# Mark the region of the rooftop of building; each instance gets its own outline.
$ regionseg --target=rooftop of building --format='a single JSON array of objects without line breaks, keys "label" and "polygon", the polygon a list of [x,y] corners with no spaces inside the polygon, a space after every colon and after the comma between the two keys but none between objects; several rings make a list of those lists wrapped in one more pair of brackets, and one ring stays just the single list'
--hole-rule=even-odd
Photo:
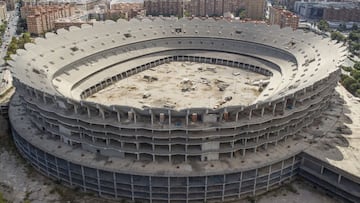
[{"label": "rooftop of building", "polygon": [[312,7],[323,8],[328,8],[343,9],[341,8],[350,9],[360,9],[360,1],[354,2],[356,1],[350,2],[300,2],[300,1],[296,3],[302,4],[306,4],[314,6]]},{"label": "rooftop of building", "polygon": [[[18,50],[16,55],[12,55],[13,61],[8,62],[14,67],[14,74],[21,82],[52,95],[59,95],[76,100],[80,100],[79,94],[91,86],[100,83],[105,79],[111,77],[119,71],[125,71],[139,65],[148,63],[152,60],[158,60],[164,57],[163,51],[168,52],[171,47],[191,49],[196,48],[215,50],[219,49],[239,49],[245,47],[243,51],[251,58],[259,58],[277,65],[280,69],[275,78],[261,94],[256,101],[264,101],[278,99],[308,86],[325,77],[332,72],[335,71],[344,54],[342,46],[318,35],[285,29],[280,30],[278,26],[269,26],[264,24],[244,23],[210,19],[202,20],[195,18],[191,20],[172,18],[146,18],[141,20],[133,19],[128,22],[120,19],[117,23],[108,20],[104,23],[95,23],[94,26],[84,25],[80,28],[72,27],[68,32],[64,29],[56,31],[59,34],[49,33],[45,34],[47,39],[37,38],[34,44],[25,44],[26,50]],[[227,47],[222,48],[225,39],[234,40],[245,44],[240,47],[232,47],[229,43]],[[108,50],[119,49],[123,46],[139,43],[131,50],[120,50],[113,52]],[[173,38],[180,38],[186,40],[191,38],[197,42],[192,44],[188,42],[180,44]],[[159,41],[158,46],[143,44],[140,43],[153,40]],[[116,68],[119,61],[123,61],[129,65]],[[245,60],[236,58],[244,55],[239,54],[229,57],[235,60]],[[214,58],[227,56],[223,51]],[[254,45],[262,45],[263,49],[254,49]],[[209,53],[203,53],[207,57],[215,57]],[[187,51],[183,54],[200,54]],[[200,45],[200,38],[207,42]],[[164,39],[169,39],[168,45],[164,43]],[[150,57],[149,53],[160,53]],[[137,56],[136,60],[126,61]],[[176,27],[181,32],[174,32]],[[96,59],[88,58],[96,55]],[[269,33],[273,38],[268,39]],[[328,49],[335,50],[329,53]],[[253,47],[248,44],[254,43]]]}]

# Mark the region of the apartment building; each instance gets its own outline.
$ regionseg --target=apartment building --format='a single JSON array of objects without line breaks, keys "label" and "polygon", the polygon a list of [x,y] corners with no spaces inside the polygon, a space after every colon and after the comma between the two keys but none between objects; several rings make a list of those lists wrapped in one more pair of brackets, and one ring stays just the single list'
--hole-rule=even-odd
[{"label": "apartment building", "polygon": [[170,16],[172,15],[177,16],[182,16],[183,14],[184,7],[188,2],[188,0],[184,1],[185,0],[145,0],[144,3],[144,8],[146,9],[146,13],[149,15],[153,15],[155,16],[159,15]]},{"label": "apartment building", "polygon": [[294,30],[297,29],[299,21],[299,17],[293,13],[285,9],[284,9],[277,7],[270,7],[269,24],[273,25],[274,24],[278,25],[281,27],[279,28],[290,27],[294,29]]},{"label": "apartment building", "polygon": [[0,25],[1,23],[1,22],[6,20],[6,13],[7,11],[6,6],[6,2],[2,1],[0,1]]},{"label": "apartment building", "polygon": [[265,0],[191,0],[190,5],[190,11],[192,15],[197,16],[223,16],[225,12],[237,13],[241,9],[245,10],[248,18],[255,19],[255,20],[262,19],[264,15],[265,5]]},{"label": "apartment building", "polygon": [[42,34],[48,31],[55,29],[54,23],[56,19],[68,17],[75,14],[75,7],[72,5],[67,4],[63,5],[51,5],[29,6],[25,6],[21,8],[21,16],[22,18],[26,18],[27,22],[28,31],[33,34],[38,34],[36,35]]}]

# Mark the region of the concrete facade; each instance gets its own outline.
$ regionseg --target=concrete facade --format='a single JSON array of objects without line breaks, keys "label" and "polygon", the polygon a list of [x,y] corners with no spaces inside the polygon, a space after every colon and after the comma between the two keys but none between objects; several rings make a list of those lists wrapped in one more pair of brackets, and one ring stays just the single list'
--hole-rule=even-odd
[{"label": "concrete facade", "polygon": [[[22,155],[44,174],[69,185],[107,197],[153,202],[195,202],[232,200],[265,192],[298,174],[302,158],[300,154],[307,145],[300,140],[289,146],[289,140],[296,140],[297,132],[309,125],[328,107],[332,93],[341,73],[337,67],[343,55],[341,46],[313,34],[286,28],[281,30],[277,27],[257,24],[195,19],[155,18],[151,19],[97,23],[67,30],[58,30],[58,34],[46,33],[46,39],[36,38],[36,44],[25,44],[26,50],[19,50],[10,63],[14,70],[15,84],[17,91],[10,104],[10,120],[15,142]],[[133,75],[171,61],[188,61],[224,65],[248,70],[271,77],[270,82],[253,104],[246,106],[237,105],[212,109],[205,107],[189,107],[184,109],[158,108],[147,106],[141,108],[130,105],[107,105],[105,101],[96,103],[85,100],[95,93]],[[274,34],[272,39],[268,39],[269,32]],[[329,49],[335,50],[328,54]]]},{"label": "concrete facade", "polygon": [[7,19],[7,13],[6,2],[4,1],[0,1],[0,20],[2,25],[2,21],[6,21]]},{"label": "concrete facade", "polygon": [[28,30],[30,33],[39,35],[52,30],[56,27],[55,26],[54,24],[57,19],[69,17],[75,14],[75,9],[74,5],[44,5],[42,6],[25,6],[21,7],[21,16],[22,18],[26,18]]},{"label": "concrete facade", "polygon": [[280,28],[289,27],[290,27],[295,30],[296,29],[298,28],[299,21],[299,17],[293,13],[282,8],[270,7],[269,22],[271,25],[275,24],[280,26]]}]

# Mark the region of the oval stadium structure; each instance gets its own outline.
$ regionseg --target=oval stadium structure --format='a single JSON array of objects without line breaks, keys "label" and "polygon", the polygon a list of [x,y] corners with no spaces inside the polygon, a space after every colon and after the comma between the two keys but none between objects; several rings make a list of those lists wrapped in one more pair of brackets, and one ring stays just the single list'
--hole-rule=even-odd
[{"label": "oval stadium structure", "polygon": [[300,163],[299,154],[309,145],[297,133],[310,124],[327,108],[340,74],[338,64],[342,56],[341,45],[321,36],[263,24],[243,23],[209,19],[146,18],[142,20],[110,21],[77,27],[46,34],[45,38],[36,38],[34,44],[26,44],[24,50],[19,50],[9,63],[13,69],[16,92],[11,101],[9,113],[15,144],[22,155],[40,172],[67,185],[94,192],[103,197],[149,202],[214,202],[231,200],[256,195],[275,187],[297,175]]}]

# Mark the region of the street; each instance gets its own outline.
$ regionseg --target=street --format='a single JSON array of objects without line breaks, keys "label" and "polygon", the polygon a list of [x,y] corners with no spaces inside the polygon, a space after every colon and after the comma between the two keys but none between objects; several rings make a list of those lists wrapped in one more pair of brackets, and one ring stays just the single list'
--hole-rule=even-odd
[{"label": "street", "polygon": [[9,15],[7,27],[5,32],[3,36],[2,37],[2,42],[3,42],[0,49],[0,72],[4,67],[4,63],[3,58],[5,57],[7,48],[9,45],[13,36],[16,36],[17,23],[19,18],[19,14],[18,7],[20,5],[16,5],[16,9],[13,11],[8,11],[8,17]]}]

